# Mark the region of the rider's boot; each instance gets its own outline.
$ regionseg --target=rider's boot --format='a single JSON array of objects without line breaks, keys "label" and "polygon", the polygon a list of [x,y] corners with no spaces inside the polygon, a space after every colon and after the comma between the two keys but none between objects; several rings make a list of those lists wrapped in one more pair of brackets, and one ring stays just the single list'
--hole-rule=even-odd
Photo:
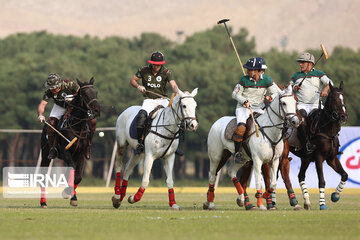
[{"label": "rider's boot", "polygon": [[138,143],[135,150],[135,154],[141,154],[144,150],[144,139],[143,134],[144,136],[144,130],[147,116],[147,112],[145,110],[141,109],[138,114],[138,118],[136,123],[137,129],[137,135]]},{"label": "rider's boot", "polygon": [[305,155],[310,155],[316,148],[316,146],[310,142],[310,140],[306,130],[306,123],[304,120],[304,124],[299,126],[298,129],[298,136],[303,148]]},{"label": "rider's boot", "polygon": [[242,147],[243,137],[246,131],[246,127],[245,123],[239,123],[233,135],[233,138],[235,146],[234,158],[236,163],[242,163],[243,159],[242,158]]},{"label": "rider's boot", "polygon": [[184,154],[184,152],[179,148],[177,148],[177,151],[176,149],[175,154],[179,156],[183,156]]},{"label": "rider's boot", "polygon": [[[56,147],[56,139],[55,132],[49,125],[47,128],[48,141],[50,149],[49,151],[48,158],[49,159],[55,159],[58,155],[58,151]],[[55,117],[50,117],[49,120],[49,124],[55,128],[57,127],[58,119],[54,118]]]}]

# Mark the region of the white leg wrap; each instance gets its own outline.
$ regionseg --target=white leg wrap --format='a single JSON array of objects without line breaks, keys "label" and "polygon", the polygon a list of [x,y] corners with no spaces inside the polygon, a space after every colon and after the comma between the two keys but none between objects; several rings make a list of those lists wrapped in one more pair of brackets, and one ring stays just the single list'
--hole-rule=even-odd
[{"label": "white leg wrap", "polygon": [[305,181],[301,181],[300,184],[303,195],[304,200],[305,199],[309,199],[309,195],[308,190],[306,186]]},{"label": "white leg wrap", "polygon": [[340,181],[340,182],[336,189],[336,193],[340,194],[341,193],[343,189],[345,184],[346,184],[346,181]]},{"label": "white leg wrap", "polygon": [[320,206],[325,204],[325,188],[320,188],[319,190],[320,194],[319,203]]},{"label": "white leg wrap", "polygon": [[271,197],[272,195],[272,202],[275,202],[276,204],[276,193],[277,192],[273,191]]}]

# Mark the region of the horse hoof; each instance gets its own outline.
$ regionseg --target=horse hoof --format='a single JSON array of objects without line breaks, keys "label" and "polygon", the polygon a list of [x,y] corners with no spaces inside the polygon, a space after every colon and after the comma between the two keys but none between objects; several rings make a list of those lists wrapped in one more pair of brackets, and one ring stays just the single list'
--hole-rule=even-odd
[{"label": "horse hoof", "polygon": [[132,194],[130,197],[129,195],[128,201],[130,204],[134,204],[135,203],[134,198],[134,197]]},{"label": "horse hoof", "polygon": [[76,207],[78,206],[77,200],[70,200],[70,205]]},{"label": "horse hoof", "polygon": [[119,208],[121,206],[121,202],[119,198],[118,200],[115,196],[112,196],[112,201],[114,209],[115,208]]},{"label": "horse hoof", "polygon": [[257,208],[262,211],[266,211],[268,209],[263,205],[261,205]]},{"label": "horse hoof", "polygon": [[236,202],[239,207],[243,207],[244,205],[244,201],[245,200],[241,199],[240,195],[236,200]]},{"label": "horse hoof", "polygon": [[327,206],[324,204],[320,206],[320,210],[328,210]]},{"label": "horse hoof", "polygon": [[174,211],[178,210],[176,211],[180,210],[180,206],[176,204],[174,204],[171,206],[171,210],[176,210]]},{"label": "horse hoof", "polygon": [[212,202],[204,202],[203,205],[203,209],[206,210],[215,210],[215,204]]},{"label": "horse hoof", "polygon": [[267,210],[274,211],[278,210],[276,206],[272,206],[272,207],[267,208]]},{"label": "horse hoof", "polygon": [[245,207],[246,210],[257,210],[257,206],[256,208],[254,205],[250,203],[251,204],[249,204],[246,206]]},{"label": "horse hoof", "polygon": [[331,198],[332,202],[337,202],[340,198],[340,194],[335,192],[334,191],[331,195]]},{"label": "horse hoof", "polygon": [[41,204],[41,208],[42,208],[46,209],[47,207],[47,206],[46,202],[42,202]]},{"label": "horse hoof", "polygon": [[70,205],[76,207],[78,206],[77,198],[75,194],[71,199],[70,201]]},{"label": "horse hoof", "polygon": [[311,210],[311,205],[309,204],[304,204],[304,209],[307,210]]},{"label": "horse hoof", "polygon": [[294,207],[294,211],[302,210],[302,207],[300,205],[296,204]]}]

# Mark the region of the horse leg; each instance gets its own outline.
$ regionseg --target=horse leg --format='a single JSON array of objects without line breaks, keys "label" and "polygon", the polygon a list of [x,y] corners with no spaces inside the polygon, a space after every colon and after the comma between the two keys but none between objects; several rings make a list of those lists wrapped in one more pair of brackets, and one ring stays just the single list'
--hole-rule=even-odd
[{"label": "horse leg", "polygon": [[[119,145],[118,148],[116,166],[116,177],[114,190],[114,194],[112,197],[113,208],[119,208],[121,204],[121,202],[125,196],[128,183],[128,181],[124,179],[123,178],[123,182],[121,185],[121,174],[123,159],[123,157],[127,148],[127,145],[120,147]],[[133,157],[133,155],[132,155],[129,160],[127,165],[132,161]]]},{"label": "horse leg", "polygon": [[323,173],[323,163],[324,159],[322,155],[318,154],[316,157],[315,164],[318,177],[319,185],[319,202],[320,210],[326,210],[328,209],[325,202],[325,181]]},{"label": "horse leg", "polygon": [[164,162],[164,170],[167,176],[166,182],[168,187],[169,205],[173,210],[180,210],[180,206],[176,204],[174,190],[174,186],[173,177],[172,175],[175,158],[175,154],[172,154],[166,158]]},{"label": "horse leg", "polygon": [[240,199],[238,196],[237,203],[240,207],[245,206],[245,209],[248,210],[256,210],[256,207],[250,202],[248,194],[246,192],[247,184],[251,174],[253,163],[253,161],[248,161],[241,169],[240,183],[244,191],[243,199]]},{"label": "horse leg", "polygon": [[336,192],[333,192],[331,195],[331,199],[333,202],[337,202],[340,198],[340,195],[347,181],[348,177],[348,175],[343,168],[337,156],[333,156],[335,157],[330,161],[327,161],[328,165],[334,169],[337,173],[341,175],[341,180],[337,187],[336,188]]},{"label": "horse leg", "polygon": [[[41,167],[48,167],[50,164],[51,159],[47,159],[49,148],[43,147],[42,149],[42,153],[41,155],[42,159],[41,163]],[[41,193],[40,204],[41,208],[47,208],[46,195],[46,191],[45,187],[41,187]]]},{"label": "horse leg", "polygon": [[261,170],[262,162],[257,156],[253,156],[254,167],[254,171],[255,183],[257,192],[256,192],[255,196],[257,199],[257,205],[260,210],[266,210],[266,208],[263,204],[262,195],[261,174]]},{"label": "horse leg", "polygon": [[310,160],[306,158],[302,158],[301,161],[301,165],[300,170],[298,176],[299,184],[301,188],[304,200],[304,207],[306,210],[310,210],[311,208],[310,197],[305,182],[305,173],[310,163]]},{"label": "horse leg", "polygon": [[136,194],[134,195],[129,196],[128,201],[128,202],[132,204],[136,202],[140,201],[146,188],[148,187],[149,183],[150,175],[154,160],[154,158],[151,153],[147,154],[146,154],[144,162],[144,172],[141,185],[138,190]]},{"label": "horse leg", "polygon": [[288,147],[287,150],[284,143],[284,149],[279,165],[280,172],[287,190],[288,198],[289,196],[290,205],[294,207],[294,210],[300,210],[301,208],[301,206],[299,205],[297,200],[293,188],[292,190],[292,186],[289,175],[290,163],[288,156],[289,150],[288,152]]},{"label": "horse leg", "polygon": [[215,210],[214,197],[215,199],[214,188],[216,177],[217,173],[218,173],[231,155],[231,152],[225,149],[223,150],[218,149],[218,152],[222,152],[221,156],[217,156],[220,154],[209,154],[210,161],[209,180],[209,188],[207,192],[207,201],[203,203],[203,209],[206,210]]},{"label": "horse leg", "polygon": [[267,206],[266,206],[269,211],[269,209],[273,210],[277,208],[272,204],[272,195],[273,191],[274,190],[270,189],[270,168],[269,163],[264,163],[261,168],[261,172],[265,183],[265,189],[267,189],[267,190],[263,195],[263,197],[264,199],[265,197]]}]

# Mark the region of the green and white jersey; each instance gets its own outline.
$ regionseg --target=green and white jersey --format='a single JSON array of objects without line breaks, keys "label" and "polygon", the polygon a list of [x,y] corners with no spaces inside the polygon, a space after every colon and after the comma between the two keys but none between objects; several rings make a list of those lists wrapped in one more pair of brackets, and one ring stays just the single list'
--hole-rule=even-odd
[{"label": "green and white jersey", "polygon": [[[146,66],[142,68],[138,70],[138,71],[135,75],[137,77],[142,79],[142,85],[148,90],[166,97],[166,84],[172,80],[174,80],[171,71],[163,66],[161,68],[159,72],[155,75],[154,75],[150,66]],[[158,96],[147,92],[145,94],[144,92],[144,97],[152,99],[156,99],[161,97]]]},{"label": "green and white jersey", "polygon": [[42,100],[49,102],[50,99],[53,99],[55,103],[56,104],[62,107],[65,107],[65,99],[64,101],[65,96],[69,95],[73,95],[76,94],[80,87],[79,86],[77,83],[69,79],[64,79],[61,84],[61,89],[58,93],[54,94],[50,91],[52,90],[46,90]]},{"label": "green and white jersey", "polygon": [[307,74],[303,72],[296,72],[291,78],[290,83],[292,86],[300,84],[300,83],[304,78],[304,80],[299,91],[294,92],[300,103],[311,104],[318,104],[319,102],[320,94],[323,88],[331,82],[333,84],[331,80],[329,79],[325,73],[319,70],[313,69]]},{"label": "green and white jersey", "polygon": [[277,94],[281,91],[279,87],[275,84],[270,76],[262,74],[261,78],[256,82],[251,78],[247,76],[243,76],[235,87],[232,94],[232,98],[238,101],[237,107],[245,107],[244,102],[248,101],[254,109],[260,108],[264,100],[264,96],[268,95],[274,98],[276,94]]}]

